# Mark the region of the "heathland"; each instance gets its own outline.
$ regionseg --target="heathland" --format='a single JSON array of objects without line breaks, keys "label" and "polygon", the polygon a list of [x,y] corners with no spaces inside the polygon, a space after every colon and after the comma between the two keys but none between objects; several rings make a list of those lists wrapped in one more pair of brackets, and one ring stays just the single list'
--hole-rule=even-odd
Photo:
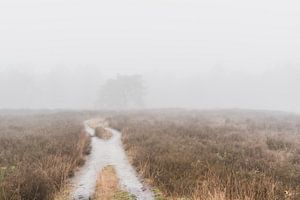
[{"label": "heathland", "polygon": [[48,112],[18,112],[4,112],[0,113],[0,200],[50,200],[65,187],[68,178],[72,176],[77,167],[81,166],[84,162],[84,156],[89,152],[89,139],[83,131],[82,121],[84,114],[69,112],[50,113]]},{"label": "heathland", "polygon": [[300,199],[300,117],[292,114],[279,112],[234,110],[217,111],[156,110],[158,111],[133,112],[121,113],[109,118],[110,126],[123,131],[123,143],[133,165],[155,190],[161,192],[165,198],[175,199],[180,198],[211,200],[235,200],[240,199],[247,200],[265,200]]},{"label": "heathland", "polygon": [[[5,111],[0,111],[0,200],[38,200],[65,199],[65,195],[59,199],[60,194],[68,195],[68,181],[79,167],[84,164],[85,157],[90,151],[90,138],[84,133],[83,120],[97,117],[106,118],[107,125],[122,131],[122,142],[130,161],[140,175],[155,192],[158,199],[232,200],[300,200],[300,116],[288,113],[265,111],[231,110],[188,111],[176,110],[155,110],[128,112],[55,112],[43,111],[39,112]],[[115,172],[112,166],[103,170],[99,177],[95,198],[100,198],[124,197],[129,198],[128,194],[119,193],[120,189]],[[108,134],[102,129],[98,128],[98,137],[110,139]]]}]

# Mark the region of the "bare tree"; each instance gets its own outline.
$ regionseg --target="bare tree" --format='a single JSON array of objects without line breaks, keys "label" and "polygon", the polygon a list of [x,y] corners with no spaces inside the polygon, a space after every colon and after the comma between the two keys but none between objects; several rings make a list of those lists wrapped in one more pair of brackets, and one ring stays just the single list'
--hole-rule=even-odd
[{"label": "bare tree", "polygon": [[142,107],[144,103],[143,99],[145,94],[145,88],[143,83],[142,76],[138,75],[117,75],[117,77],[113,79],[110,79],[105,82],[100,89],[99,104],[100,108],[109,109],[120,109],[137,108]]}]

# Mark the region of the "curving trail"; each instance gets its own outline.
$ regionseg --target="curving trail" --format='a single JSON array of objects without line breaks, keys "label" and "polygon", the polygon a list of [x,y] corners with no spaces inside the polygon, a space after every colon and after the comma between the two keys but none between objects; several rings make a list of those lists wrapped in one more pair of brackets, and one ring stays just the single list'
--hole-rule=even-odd
[{"label": "curving trail", "polygon": [[[72,200],[89,200],[93,196],[95,189],[98,175],[103,168],[108,165],[112,165],[115,167],[119,180],[120,185],[122,189],[136,196],[137,200],[154,200],[153,195],[151,191],[142,184],[136,173],[134,169],[130,164],[121,143],[121,134],[119,131],[109,128],[106,129],[112,133],[111,139],[107,140],[103,140],[96,137],[92,137],[91,146],[92,144],[92,149],[91,153],[88,157],[85,164],[76,174],[72,182],[74,189],[72,196]],[[85,128],[86,132],[93,136],[95,135],[95,130],[91,128],[85,122]]]}]

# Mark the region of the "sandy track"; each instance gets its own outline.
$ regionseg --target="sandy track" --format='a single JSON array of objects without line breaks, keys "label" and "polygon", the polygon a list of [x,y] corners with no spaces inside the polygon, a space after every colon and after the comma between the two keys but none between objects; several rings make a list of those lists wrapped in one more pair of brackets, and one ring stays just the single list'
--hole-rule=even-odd
[{"label": "sandy track", "polygon": [[[129,163],[121,142],[121,133],[111,128],[106,129],[112,133],[111,139],[107,140],[103,140],[96,137],[92,137],[91,146],[92,144],[92,149],[91,153],[87,158],[85,165],[76,173],[72,183],[74,190],[72,194],[72,199],[77,200],[89,200],[93,195],[95,190],[97,177],[100,172],[104,167],[108,165],[112,165],[115,167],[119,180],[121,188],[122,189],[136,196],[140,200],[153,200],[153,195],[151,191],[143,186],[134,169]],[[93,136],[95,135],[95,130],[91,128],[85,123],[86,132]]]}]

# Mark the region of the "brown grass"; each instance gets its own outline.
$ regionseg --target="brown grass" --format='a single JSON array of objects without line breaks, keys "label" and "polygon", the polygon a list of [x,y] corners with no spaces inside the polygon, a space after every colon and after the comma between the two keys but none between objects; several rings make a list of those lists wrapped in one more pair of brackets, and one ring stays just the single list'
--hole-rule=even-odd
[{"label": "brown grass", "polygon": [[119,188],[119,180],[118,180],[116,172],[113,166],[106,166],[101,172],[97,180],[97,182],[95,194],[93,200],[135,200],[135,198],[127,192],[123,191]]},{"label": "brown grass", "polygon": [[106,127],[108,126],[107,121],[103,118],[93,118],[95,119],[88,120],[87,124],[92,128],[95,129],[98,127],[100,127],[100,126],[105,128]]},{"label": "brown grass", "polygon": [[182,111],[170,110],[168,111],[155,111],[127,113],[110,118],[110,125],[122,131],[124,144],[127,152],[131,154],[133,164],[144,177],[151,180],[153,186],[157,188],[170,198],[178,198],[183,197],[200,200],[235,200],[239,199],[252,200],[280,200],[284,199],[295,200],[300,199],[300,116],[276,112],[242,111],[238,110],[228,111]]},{"label": "brown grass", "polygon": [[95,130],[95,134],[98,138],[106,140],[110,139],[112,137],[112,133],[111,132],[106,130],[105,128],[101,127],[97,127]]},{"label": "brown grass", "polygon": [[66,184],[60,188],[59,192],[56,192],[53,198],[53,200],[66,200],[70,199],[71,195],[72,187],[70,184]]},{"label": "brown grass", "polygon": [[47,200],[53,199],[55,194],[61,190],[65,185],[68,178],[73,175],[76,168],[84,163],[84,156],[89,150],[89,137],[83,132],[82,119],[77,113],[60,113],[52,114],[48,113],[42,114],[32,113],[20,115],[10,114],[0,115],[0,200]]},{"label": "brown grass", "polygon": [[113,167],[112,166],[108,166],[104,168],[100,174],[99,178],[97,180],[97,184],[96,191],[95,195],[94,200],[111,200],[116,192],[117,192],[119,186],[118,185],[118,179],[116,175],[116,173]]}]

